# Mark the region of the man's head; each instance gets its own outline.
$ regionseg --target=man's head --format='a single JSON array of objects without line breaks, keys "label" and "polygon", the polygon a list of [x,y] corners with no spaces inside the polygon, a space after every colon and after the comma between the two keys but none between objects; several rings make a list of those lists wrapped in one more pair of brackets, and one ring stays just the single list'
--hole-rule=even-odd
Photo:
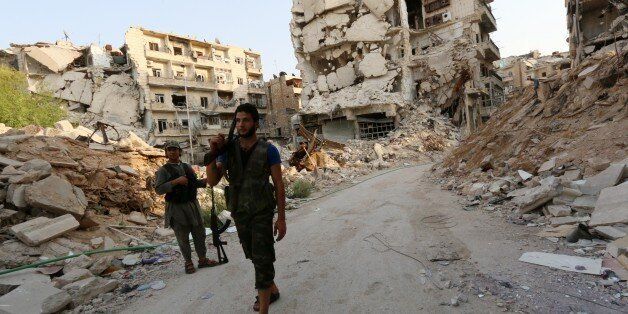
[{"label": "man's head", "polygon": [[166,142],[164,147],[166,156],[171,162],[178,162],[180,158],[182,150],[180,146],[179,142],[178,142],[174,140],[170,140]]},{"label": "man's head", "polygon": [[243,138],[249,138],[255,135],[256,131],[259,126],[259,113],[256,107],[249,103],[245,103],[238,106],[235,111],[236,127],[239,136]]}]

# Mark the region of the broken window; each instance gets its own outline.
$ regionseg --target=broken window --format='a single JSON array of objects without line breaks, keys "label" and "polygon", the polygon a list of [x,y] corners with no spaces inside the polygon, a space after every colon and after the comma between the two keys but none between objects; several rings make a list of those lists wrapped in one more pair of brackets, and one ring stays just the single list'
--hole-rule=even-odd
[{"label": "broken window", "polygon": [[443,23],[443,15],[441,14],[436,14],[436,15],[429,17],[425,19],[425,27],[429,27],[437,25]]},{"label": "broken window", "polygon": [[159,51],[159,47],[158,43],[150,42],[149,45],[149,49],[153,51]]},{"label": "broken window", "polygon": [[157,122],[158,126],[158,130],[160,134],[161,133],[167,129],[167,120],[163,119],[159,119]]},{"label": "broken window", "polygon": [[369,140],[381,138],[386,137],[388,133],[394,130],[395,126],[393,118],[388,118],[382,112],[377,114],[371,114],[358,117],[358,123],[360,135],[360,139],[364,139]]},{"label": "broken window", "polygon": [[424,29],[423,16],[423,1],[406,1],[406,9],[408,13],[408,21],[410,28],[415,29]]},{"label": "broken window", "polygon": [[185,107],[186,105],[186,97],[184,96],[174,95],[173,93],[172,98],[172,102],[174,106],[179,107]]},{"label": "broken window", "polygon": [[430,13],[442,8],[446,7],[450,5],[450,0],[437,0],[425,4],[425,11],[426,13]]},{"label": "broken window", "polygon": [[153,76],[156,77],[161,77],[161,69],[153,69]]},{"label": "broken window", "polygon": [[204,108],[207,108],[209,103],[208,101],[208,97],[200,97],[201,102],[201,106]]},{"label": "broken window", "polygon": [[189,128],[189,123],[188,119],[183,119],[182,118],[181,123],[182,128],[186,129]]},{"label": "broken window", "polygon": [[242,78],[238,78],[237,81],[239,85],[244,85],[244,79]]},{"label": "broken window", "polygon": [[220,120],[218,116],[213,116],[208,118],[208,124],[211,125],[220,125]]},{"label": "broken window", "polygon": [[155,101],[158,103],[164,103],[165,101],[165,95],[163,94],[155,94]]},{"label": "broken window", "polygon": [[183,49],[180,47],[173,47],[174,56],[175,55],[183,55]]}]

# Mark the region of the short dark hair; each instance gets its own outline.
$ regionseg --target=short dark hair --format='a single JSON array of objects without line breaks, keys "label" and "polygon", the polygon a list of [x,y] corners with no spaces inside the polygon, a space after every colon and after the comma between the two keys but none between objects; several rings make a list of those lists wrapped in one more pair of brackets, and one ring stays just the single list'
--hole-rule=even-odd
[{"label": "short dark hair", "polygon": [[244,112],[250,114],[255,122],[258,123],[259,121],[259,113],[255,105],[254,105],[250,103],[243,103],[236,108],[235,112],[236,116],[238,112]]}]

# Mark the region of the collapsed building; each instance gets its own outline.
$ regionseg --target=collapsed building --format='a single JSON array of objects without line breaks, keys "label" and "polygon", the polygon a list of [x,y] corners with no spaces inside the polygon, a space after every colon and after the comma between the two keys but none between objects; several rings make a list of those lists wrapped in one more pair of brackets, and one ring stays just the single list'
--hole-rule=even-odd
[{"label": "collapsed building", "polygon": [[202,145],[208,145],[209,138],[219,133],[227,133],[231,123],[236,105],[249,101],[260,109],[260,118],[261,132],[266,133],[265,125],[267,102],[263,79],[260,53],[229,45],[222,44],[217,40],[213,42],[200,41],[193,38],[135,27],[130,27],[125,35],[127,54],[133,69],[132,75],[139,85],[141,93],[141,105],[144,109],[144,125],[149,131],[149,144],[161,145],[167,140],[177,140],[188,143],[190,136],[197,150]]},{"label": "collapsed building", "polygon": [[628,38],[628,5],[626,1],[616,0],[566,0],[565,4],[567,8],[567,25],[569,32],[569,40],[570,52],[574,66],[579,65],[581,61],[594,52],[604,48],[614,50],[618,53]]},{"label": "collapsed building", "polygon": [[271,136],[279,138],[291,137],[293,129],[292,118],[300,111],[301,107],[302,80],[300,77],[281,72],[278,77],[276,76],[271,80],[267,82],[268,87],[269,113],[268,126],[271,132]]},{"label": "collapsed building", "polygon": [[490,33],[496,30],[496,22],[488,3],[493,1],[474,0],[454,1],[389,0],[383,1],[367,0],[363,1],[347,0],[336,1],[324,0],[293,0],[291,31],[297,59],[304,83],[302,95],[301,123],[310,131],[317,129],[326,138],[339,141],[351,139],[372,139],[385,136],[399,125],[402,111],[410,112],[416,104],[427,104],[449,114],[455,124],[465,125],[468,132],[476,128],[502,100],[503,90],[501,79],[493,70],[492,62],[500,58],[499,49],[490,38]]},{"label": "collapsed building", "polygon": [[533,79],[546,80],[555,76],[561,77],[570,67],[571,60],[568,52],[559,53],[555,52],[548,56],[543,56],[536,50],[524,55],[508,57],[495,62],[498,68],[497,73],[502,79],[504,87],[504,92],[507,96],[515,91],[520,91],[524,88],[533,84]]},{"label": "collapsed building", "polygon": [[11,48],[7,49],[15,56],[16,68],[26,74],[30,92],[51,92],[55,97],[66,101],[69,112],[90,113],[107,121],[130,126],[139,120],[141,113],[141,109],[139,105],[139,91],[136,84],[128,73],[130,68],[122,51],[115,49],[108,45],[103,48],[95,44],[78,47],[68,41],[58,41],[54,44],[40,42],[33,44],[11,44]]}]

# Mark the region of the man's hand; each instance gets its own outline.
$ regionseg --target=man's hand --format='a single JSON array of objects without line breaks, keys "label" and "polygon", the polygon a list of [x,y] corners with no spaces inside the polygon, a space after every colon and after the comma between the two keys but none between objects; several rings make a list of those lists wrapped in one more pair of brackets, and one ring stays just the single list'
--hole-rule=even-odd
[{"label": "man's hand", "polygon": [[277,236],[276,241],[281,241],[279,240],[283,239],[286,234],[287,230],[286,223],[285,219],[279,219],[275,222],[274,229],[274,235]]},{"label": "man's hand", "polygon": [[180,176],[180,177],[171,181],[172,184],[175,185],[182,185],[187,186],[188,182],[188,180],[186,176]]},{"label": "man's hand", "polygon": [[218,152],[224,148],[226,140],[223,134],[218,134],[217,136],[213,137],[210,141],[210,150],[213,152]]}]

